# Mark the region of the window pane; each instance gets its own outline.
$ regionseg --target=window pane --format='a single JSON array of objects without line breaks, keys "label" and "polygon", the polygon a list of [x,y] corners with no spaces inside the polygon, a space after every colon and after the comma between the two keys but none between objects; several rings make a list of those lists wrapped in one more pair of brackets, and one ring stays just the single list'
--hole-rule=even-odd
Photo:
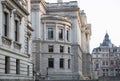
[{"label": "window pane", "polygon": [[64,68],[64,59],[60,59],[60,68]]},{"label": "window pane", "polygon": [[53,39],[53,34],[54,36],[53,29],[53,28],[48,28],[48,39]]},{"label": "window pane", "polygon": [[10,73],[10,58],[7,56],[5,56],[5,72],[6,74]]},{"label": "window pane", "polygon": [[99,64],[96,64],[96,69],[100,68],[99,67]]},{"label": "window pane", "polygon": [[8,36],[8,13],[4,12],[4,21],[5,19],[4,24],[4,36]]},{"label": "window pane", "polygon": [[70,59],[68,59],[68,68],[70,68]]},{"label": "window pane", "polygon": [[30,73],[29,69],[29,65],[27,65],[27,73],[28,77]]},{"label": "window pane", "polygon": [[67,39],[69,42],[69,31],[67,29]]},{"label": "window pane", "polygon": [[15,41],[18,41],[19,30],[18,27],[19,25],[17,20],[15,20]]},{"label": "window pane", "polygon": [[20,60],[18,59],[16,59],[16,74],[20,74]]},{"label": "window pane", "polygon": [[54,58],[48,58],[48,67],[50,68],[54,68]]},{"label": "window pane", "polygon": [[52,45],[50,45],[48,46],[49,52],[53,52],[54,50],[54,46]]},{"label": "window pane", "polygon": [[70,53],[70,47],[68,47],[68,53]]},{"label": "window pane", "polygon": [[64,46],[60,46],[60,53],[63,53],[64,51]]},{"label": "window pane", "polygon": [[63,39],[63,29],[59,29],[59,39]]}]

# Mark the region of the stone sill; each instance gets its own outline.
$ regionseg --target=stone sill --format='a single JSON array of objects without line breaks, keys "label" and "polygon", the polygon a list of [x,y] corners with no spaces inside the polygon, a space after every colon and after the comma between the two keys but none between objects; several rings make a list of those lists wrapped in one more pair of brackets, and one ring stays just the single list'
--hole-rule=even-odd
[{"label": "stone sill", "polygon": [[10,46],[11,46],[12,42],[12,39],[11,39],[6,36],[2,36],[2,40],[3,44]]},{"label": "stone sill", "polygon": [[19,42],[15,41],[14,42],[14,48],[19,49],[20,51],[21,47],[21,44]]}]

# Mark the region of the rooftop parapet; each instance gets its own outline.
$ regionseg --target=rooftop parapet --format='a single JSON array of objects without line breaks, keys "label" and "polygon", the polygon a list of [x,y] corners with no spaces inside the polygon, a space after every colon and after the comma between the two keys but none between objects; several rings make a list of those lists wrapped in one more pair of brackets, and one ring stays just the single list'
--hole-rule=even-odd
[{"label": "rooftop parapet", "polygon": [[75,10],[79,8],[78,6],[78,2],[76,1],[71,1],[69,2],[57,3],[46,3],[47,5],[48,10],[59,10],[70,9],[74,9]]}]

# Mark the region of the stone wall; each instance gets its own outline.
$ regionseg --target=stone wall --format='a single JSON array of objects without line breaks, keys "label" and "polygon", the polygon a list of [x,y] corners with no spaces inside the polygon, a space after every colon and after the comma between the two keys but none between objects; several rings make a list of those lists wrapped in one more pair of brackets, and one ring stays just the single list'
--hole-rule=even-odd
[{"label": "stone wall", "polygon": [[35,80],[23,79],[0,79],[0,81],[33,81]]},{"label": "stone wall", "polygon": [[120,81],[120,77],[119,76],[117,77],[112,76],[110,77],[101,77],[100,76],[99,81]]}]

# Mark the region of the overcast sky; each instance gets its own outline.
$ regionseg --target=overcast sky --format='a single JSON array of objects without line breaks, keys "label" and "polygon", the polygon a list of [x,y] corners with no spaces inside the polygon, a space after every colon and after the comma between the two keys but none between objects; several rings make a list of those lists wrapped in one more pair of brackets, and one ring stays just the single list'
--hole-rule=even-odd
[{"label": "overcast sky", "polygon": [[[89,23],[93,24],[92,25],[92,34],[90,42],[90,49],[92,52],[92,49],[98,47],[101,42],[102,44],[102,42],[104,38],[104,34],[105,35],[107,31],[108,33],[110,38],[113,44],[117,45],[115,46],[120,46],[120,0],[63,0],[64,2],[73,1],[77,1],[79,2],[79,6],[81,10],[84,10],[87,16],[88,22]],[[48,2],[57,2],[57,0],[45,0]]]}]

